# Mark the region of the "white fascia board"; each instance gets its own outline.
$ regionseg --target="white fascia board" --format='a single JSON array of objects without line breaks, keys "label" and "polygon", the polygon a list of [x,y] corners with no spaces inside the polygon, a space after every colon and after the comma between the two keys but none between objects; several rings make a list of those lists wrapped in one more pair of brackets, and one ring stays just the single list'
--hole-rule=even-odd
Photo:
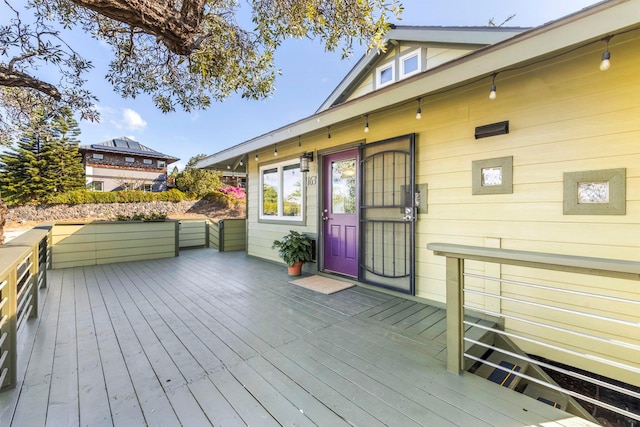
[{"label": "white fascia board", "polygon": [[640,24],[640,0],[611,0],[601,3],[565,18],[516,36],[498,44],[486,47],[438,67],[357,99],[310,116],[207,157],[198,163],[198,167],[205,167],[226,161],[305,134],[323,129],[329,126],[410,100],[422,95],[456,85],[485,75],[489,78],[492,73],[520,64],[587,41],[597,39],[630,27]]}]

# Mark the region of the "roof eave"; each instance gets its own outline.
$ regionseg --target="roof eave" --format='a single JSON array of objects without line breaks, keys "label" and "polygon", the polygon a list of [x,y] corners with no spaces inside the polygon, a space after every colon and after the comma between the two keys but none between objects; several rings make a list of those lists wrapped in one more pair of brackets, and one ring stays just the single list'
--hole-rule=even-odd
[{"label": "roof eave", "polygon": [[317,131],[340,122],[413,99],[419,96],[454,86],[484,75],[490,77],[492,73],[587,41],[596,39],[624,28],[637,26],[640,21],[640,8],[634,7],[635,0],[609,0],[520,34],[504,41],[484,48],[398,83],[337,106],[333,107],[211,155],[198,162],[197,167],[208,168],[218,164],[222,164],[275,144],[312,132]]}]

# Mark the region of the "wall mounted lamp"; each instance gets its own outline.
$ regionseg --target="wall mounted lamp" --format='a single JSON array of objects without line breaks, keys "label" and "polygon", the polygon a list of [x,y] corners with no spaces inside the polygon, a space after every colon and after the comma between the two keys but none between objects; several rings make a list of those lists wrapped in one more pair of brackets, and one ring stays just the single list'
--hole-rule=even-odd
[{"label": "wall mounted lamp", "polygon": [[313,152],[304,152],[300,157],[300,171],[303,172],[309,172],[310,168],[309,167],[309,163],[313,161],[314,157]]}]

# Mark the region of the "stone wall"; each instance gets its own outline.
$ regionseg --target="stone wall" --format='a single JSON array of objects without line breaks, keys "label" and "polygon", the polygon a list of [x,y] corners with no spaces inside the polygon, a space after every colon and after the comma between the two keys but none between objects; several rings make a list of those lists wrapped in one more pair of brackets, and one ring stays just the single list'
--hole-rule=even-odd
[{"label": "stone wall", "polygon": [[66,205],[35,205],[10,207],[5,220],[14,222],[31,221],[51,221],[71,219],[97,218],[104,219],[115,219],[117,215],[130,216],[137,214],[144,214],[159,213],[169,215],[183,214],[197,209],[203,202],[199,201],[165,202],[158,201],[154,202],[126,203],[96,204]]}]

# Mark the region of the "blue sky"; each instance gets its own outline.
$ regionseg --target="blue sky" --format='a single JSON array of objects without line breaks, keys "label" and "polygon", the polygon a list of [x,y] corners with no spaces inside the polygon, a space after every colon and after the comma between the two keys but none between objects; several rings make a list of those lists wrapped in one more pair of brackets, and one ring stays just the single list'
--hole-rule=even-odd
[{"label": "blue sky", "polygon": [[[104,79],[110,54],[107,48],[78,34],[74,42],[82,43],[81,52],[94,63],[87,86],[99,99],[98,106],[102,117],[100,123],[81,122],[81,144],[91,144],[122,136],[128,136],[158,151],[181,158],[176,164],[181,169],[190,157],[201,153],[211,154],[313,114],[365,51],[356,51],[350,59],[342,60],[339,53],[326,53],[319,42],[307,40],[291,40],[284,43],[276,54],[276,66],[283,71],[275,82],[276,92],[270,97],[261,101],[249,101],[236,96],[214,104],[207,110],[185,113],[180,111],[164,114],[156,109],[150,97],[143,95],[133,99],[124,99],[114,92],[108,82]],[[516,15],[507,25],[525,27],[538,26],[599,2],[590,0],[404,0],[405,10],[398,25],[483,26],[493,19],[498,25],[512,14]],[[242,1],[243,7],[247,9],[246,2]]]}]

